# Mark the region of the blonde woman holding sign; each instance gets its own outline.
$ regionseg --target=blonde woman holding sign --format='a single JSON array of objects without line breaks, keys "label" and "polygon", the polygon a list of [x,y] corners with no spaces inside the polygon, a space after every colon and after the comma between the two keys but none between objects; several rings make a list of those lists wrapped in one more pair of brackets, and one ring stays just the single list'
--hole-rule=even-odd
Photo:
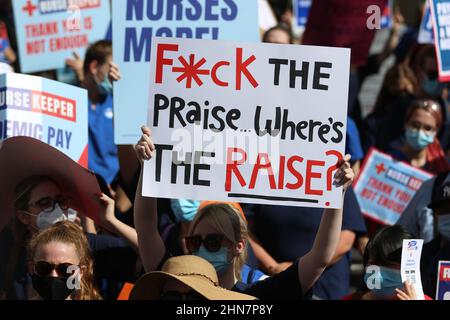
[{"label": "blonde woman holding sign", "polygon": [[[231,206],[220,204],[212,204],[198,211],[186,238],[187,247],[191,254],[204,258],[214,266],[219,276],[219,285],[224,288],[254,296],[260,299],[302,299],[308,296],[312,287],[333,258],[339,238],[342,224],[342,209],[325,209],[321,223],[313,246],[310,252],[301,257],[288,269],[274,276],[249,286],[240,282],[240,271],[246,255],[245,249],[248,238],[248,231],[245,223],[240,215]],[[166,249],[157,228],[157,216],[156,199],[142,196],[142,175],[142,169],[135,199],[135,226],[137,231],[140,255],[146,272],[151,272],[158,269],[171,255]],[[150,130],[146,127],[142,127],[143,135],[135,147],[136,155],[141,162],[150,160],[155,147],[150,135]],[[344,193],[352,183],[354,175],[349,163],[350,157],[346,156],[341,162],[334,179],[336,184],[343,187]]]}]

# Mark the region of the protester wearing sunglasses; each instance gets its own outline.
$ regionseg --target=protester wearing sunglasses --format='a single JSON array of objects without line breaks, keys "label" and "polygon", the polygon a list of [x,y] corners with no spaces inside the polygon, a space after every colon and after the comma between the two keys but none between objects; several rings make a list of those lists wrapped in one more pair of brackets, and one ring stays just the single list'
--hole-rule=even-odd
[{"label": "protester wearing sunglasses", "polygon": [[101,298],[94,285],[93,266],[93,262],[89,252],[89,246],[88,241],[83,232],[76,224],[67,221],[63,221],[55,224],[38,233],[31,239],[29,247],[30,255],[30,259],[29,268],[32,275],[32,286],[37,295],[32,299],[55,300],[96,300]]},{"label": "protester wearing sunglasses", "polygon": [[[339,238],[342,224],[342,209],[325,209],[321,223],[313,246],[310,252],[300,258],[288,269],[276,275],[250,285],[246,285],[240,281],[240,271],[245,260],[248,237],[248,228],[241,215],[229,205],[221,204],[211,204],[199,210],[191,224],[186,241],[187,248],[192,254],[203,258],[212,264],[217,272],[219,285],[226,289],[250,295],[260,299],[301,299],[309,297],[311,288],[331,261],[335,252]],[[167,260],[170,256],[158,231],[156,199],[152,198],[142,197],[142,169],[135,199],[135,225],[138,236],[141,259],[147,273],[159,269],[163,262]],[[155,147],[150,135],[150,130],[146,127],[142,127],[143,135],[135,147],[136,154],[141,163],[150,160]],[[335,184],[344,186],[344,192],[352,182],[354,174],[348,161],[350,157],[346,156],[344,160],[339,163],[339,168],[335,175]],[[148,290],[152,285],[148,283]]]},{"label": "protester wearing sunglasses", "polygon": [[[82,213],[94,212],[98,218],[98,225],[90,229],[82,228],[86,223],[78,223],[78,227],[87,237],[91,251],[95,260],[97,281],[102,281],[102,296],[109,299],[115,299],[124,281],[135,281],[138,275],[137,236],[136,231],[116,218],[114,200],[104,194],[100,194],[100,188],[96,188],[97,180],[90,172],[54,148],[37,140],[26,137],[14,137],[6,140],[0,149],[0,161],[3,169],[0,173],[1,187],[0,208],[1,218],[10,217],[10,223],[3,229],[0,225],[0,295],[9,300],[28,300],[32,281],[31,272],[34,268],[27,268],[26,247],[33,235],[52,227],[57,222],[68,221],[71,210],[77,210],[80,218],[85,222],[88,218]],[[96,233],[101,227],[118,236]],[[36,159],[37,148],[42,155]],[[30,158],[35,160],[30,164]]]}]

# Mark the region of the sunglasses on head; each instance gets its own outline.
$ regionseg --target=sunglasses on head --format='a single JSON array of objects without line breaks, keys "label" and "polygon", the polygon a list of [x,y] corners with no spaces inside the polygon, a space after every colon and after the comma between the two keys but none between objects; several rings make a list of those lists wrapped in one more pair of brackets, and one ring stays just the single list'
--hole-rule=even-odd
[{"label": "sunglasses on head", "polygon": [[69,277],[74,274],[77,268],[73,268],[69,269],[71,266],[75,266],[71,263],[52,264],[46,261],[39,261],[34,264],[34,273],[39,276],[44,277],[48,276],[53,272],[51,271],[55,270],[58,276],[61,277]]},{"label": "sunglasses on head", "polygon": [[175,291],[169,291],[165,292],[160,295],[160,300],[205,300],[205,298],[201,295],[195,291],[192,290],[186,293],[182,293]]},{"label": "sunglasses on head", "polygon": [[207,234],[204,239],[199,235],[195,235],[189,236],[185,238],[187,250],[191,253],[198,251],[202,243],[204,247],[210,252],[217,252],[221,248],[223,240],[224,240],[224,235],[218,234]]}]

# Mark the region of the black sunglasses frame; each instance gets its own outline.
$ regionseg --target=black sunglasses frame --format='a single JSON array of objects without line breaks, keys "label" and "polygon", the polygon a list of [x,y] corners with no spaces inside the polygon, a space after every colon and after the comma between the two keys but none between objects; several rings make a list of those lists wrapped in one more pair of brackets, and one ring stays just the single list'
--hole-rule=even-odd
[{"label": "black sunglasses frame", "polygon": [[[53,198],[49,197],[45,197],[39,200],[32,203],[29,203],[28,206],[29,208],[31,206],[40,208],[43,212],[48,213],[52,212],[55,208],[57,203],[59,205],[62,210],[68,210],[70,206],[69,205],[70,197],[60,196],[59,197]],[[52,201],[50,206],[44,206],[46,205],[41,202],[46,201],[50,201],[48,200]]]},{"label": "black sunglasses frame", "polygon": [[72,266],[76,266],[78,268],[80,267],[71,263],[67,263],[53,264],[46,261],[38,261],[34,263],[34,273],[39,276],[44,277],[48,276],[53,272],[51,271],[55,270],[58,276],[61,277],[69,277],[75,273],[75,269],[73,272],[69,273],[67,272],[68,268]]},{"label": "black sunglasses frame", "polygon": [[199,250],[202,244],[210,252],[215,252],[219,251],[222,246],[223,242],[225,238],[223,234],[207,234],[204,239],[199,235],[193,235],[185,237],[186,245],[187,249],[191,254]]}]

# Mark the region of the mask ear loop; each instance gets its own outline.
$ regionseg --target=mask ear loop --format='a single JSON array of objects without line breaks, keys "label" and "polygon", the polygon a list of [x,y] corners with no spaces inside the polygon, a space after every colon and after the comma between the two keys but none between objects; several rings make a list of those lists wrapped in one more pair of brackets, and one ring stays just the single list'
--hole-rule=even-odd
[{"label": "mask ear loop", "polygon": [[19,210],[22,212],[28,215],[36,217],[40,214],[33,214],[25,210]]},{"label": "mask ear loop", "polygon": [[[37,214],[33,214],[25,210],[19,210],[22,212],[30,216],[37,217],[38,217],[39,214],[35,215]],[[38,228],[31,224],[26,225],[29,226],[35,230],[35,231],[39,231],[39,228]]]}]

